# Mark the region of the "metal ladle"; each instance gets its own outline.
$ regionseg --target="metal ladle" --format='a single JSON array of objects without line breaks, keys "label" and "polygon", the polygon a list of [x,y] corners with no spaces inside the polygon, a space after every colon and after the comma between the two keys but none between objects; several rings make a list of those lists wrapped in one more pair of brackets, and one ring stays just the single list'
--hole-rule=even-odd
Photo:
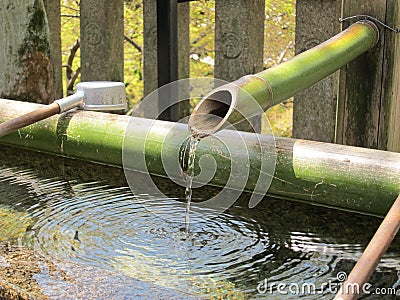
[{"label": "metal ladle", "polygon": [[72,95],[55,101],[51,104],[13,119],[8,120],[0,124],[0,137],[4,136],[19,129],[45,119],[57,114],[63,113],[72,109],[77,108],[87,110],[98,110],[103,111],[122,110],[127,108],[126,100],[125,85],[121,82],[93,81],[95,82],[82,82],[77,85],[76,92]]}]

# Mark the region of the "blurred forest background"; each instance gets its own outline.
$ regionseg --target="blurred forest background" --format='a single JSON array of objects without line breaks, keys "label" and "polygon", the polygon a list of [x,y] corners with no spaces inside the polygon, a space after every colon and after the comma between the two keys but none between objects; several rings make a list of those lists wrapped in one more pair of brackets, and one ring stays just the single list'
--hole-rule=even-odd
[{"label": "blurred forest background", "polygon": [[[268,68],[285,61],[294,55],[295,21],[295,0],[266,0],[265,21],[264,68]],[[213,77],[214,49],[215,0],[200,0],[190,2],[190,37],[191,43],[190,58],[190,77]],[[127,93],[130,106],[133,106],[143,98],[143,71],[142,56],[143,34],[143,6],[141,0],[125,0],[124,11],[125,25],[124,70],[124,80],[127,87]],[[73,85],[79,82],[80,66],[79,37],[79,0],[61,0],[62,12],[62,35],[63,73],[64,91],[73,90]],[[275,135],[290,137],[292,132],[292,99],[276,106],[266,113]]]}]

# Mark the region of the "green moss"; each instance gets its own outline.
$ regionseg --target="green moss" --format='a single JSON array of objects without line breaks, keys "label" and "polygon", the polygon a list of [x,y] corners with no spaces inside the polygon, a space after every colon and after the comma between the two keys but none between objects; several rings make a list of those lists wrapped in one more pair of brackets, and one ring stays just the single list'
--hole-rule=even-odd
[{"label": "green moss", "polygon": [[48,32],[46,18],[46,14],[41,0],[35,0],[34,5],[28,8],[28,16],[30,16],[30,19],[28,23],[27,34],[18,52],[20,57],[24,56],[28,53],[32,53],[37,51],[45,53],[48,56],[50,56],[50,46],[48,38]]},{"label": "green moss", "polygon": [[0,243],[11,241],[15,241],[19,238],[25,235],[28,229],[34,224],[34,220],[25,212],[20,212],[8,207],[0,206]]}]

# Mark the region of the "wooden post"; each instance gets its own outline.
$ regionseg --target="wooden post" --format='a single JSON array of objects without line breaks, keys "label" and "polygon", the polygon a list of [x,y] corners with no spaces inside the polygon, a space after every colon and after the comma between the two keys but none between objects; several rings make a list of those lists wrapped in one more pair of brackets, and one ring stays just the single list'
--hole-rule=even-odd
[{"label": "wooden post", "polygon": [[[342,144],[396,151],[400,151],[400,131],[398,123],[400,112],[399,99],[400,95],[398,86],[400,61],[399,52],[399,37],[394,33],[380,26],[380,41],[376,47],[347,66],[340,74],[338,111],[337,126],[337,142]],[[386,0],[379,1],[371,0],[365,1],[343,0],[342,17],[361,14],[370,15],[394,27],[399,27],[399,6],[398,1]],[[344,22],[344,27],[348,26],[352,21]]]},{"label": "wooden post", "polygon": [[144,96],[146,96],[158,88],[157,65],[157,31],[156,4],[156,0],[143,0],[144,36],[143,54],[144,82]]},{"label": "wooden post", "polygon": [[[178,3],[178,38],[179,36],[178,45],[178,78],[181,79],[190,78],[190,33],[189,29],[190,19],[190,3]],[[178,113],[180,117],[185,117],[190,115],[190,87],[186,84],[181,84],[179,92],[180,98],[185,98],[185,101],[181,102],[178,108]]]},{"label": "wooden post", "polygon": [[124,43],[124,27],[123,10],[124,0],[81,0],[80,5],[81,23],[81,55],[82,81],[108,80],[109,81],[123,81]]},{"label": "wooden post", "polygon": [[[218,79],[229,81],[233,81],[247,74],[253,74],[263,70],[264,21],[265,0],[216,0],[215,57],[215,66],[214,77]],[[261,129],[261,119],[257,117],[250,121],[257,131]],[[248,130],[248,124],[239,124],[242,125],[239,129]]]},{"label": "wooden post", "polygon": [[[158,65],[157,54],[157,22],[156,13],[157,9],[156,4],[157,0],[143,0],[144,24],[144,44],[143,48],[144,82],[144,96],[146,96],[158,88],[157,63]],[[190,48],[189,28],[190,10],[189,3],[178,3],[178,75],[178,79],[189,78],[190,74],[189,62]],[[179,106],[179,116],[187,116],[190,108],[189,103],[187,102]],[[178,92],[188,94],[188,92],[184,89]],[[143,115],[147,115],[145,111]]]},{"label": "wooden post", "polygon": [[49,29],[44,6],[43,0],[16,0],[14,1],[1,1],[0,6],[0,59],[1,63],[0,80],[0,98],[8,98],[47,104],[54,100],[57,95],[54,86],[55,79],[50,58],[51,54],[49,38]]},{"label": "wooden post", "polygon": [[54,74],[54,88],[57,98],[62,98],[63,94],[62,85],[62,65],[61,42],[61,5],[60,1],[48,0],[44,0],[44,3],[49,26],[50,36],[50,45],[51,61],[52,67]]},{"label": "wooden post", "polygon": [[[304,91],[297,94],[294,99],[293,124],[293,137],[326,142],[334,142],[335,138],[336,114],[337,103],[338,73],[335,73]],[[340,14],[339,6],[337,0],[318,1],[312,0],[298,0],[296,3],[296,34],[295,49],[296,55],[305,51],[315,46],[337,34],[340,30],[340,24],[338,21]]]},{"label": "wooden post", "polygon": [[[381,105],[382,103],[382,110],[380,118],[378,144],[378,148],[393,151],[400,152],[400,83],[400,35],[387,30],[385,32],[384,67],[382,80],[384,85]],[[400,6],[399,1],[387,1],[387,7],[386,22],[392,26],[400,27]]]}]

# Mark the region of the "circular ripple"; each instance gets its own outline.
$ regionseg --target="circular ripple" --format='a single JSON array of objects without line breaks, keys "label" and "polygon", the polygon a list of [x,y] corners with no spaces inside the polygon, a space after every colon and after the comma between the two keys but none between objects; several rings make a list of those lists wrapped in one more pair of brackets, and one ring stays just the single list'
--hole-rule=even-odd
[{"label": "circular ripple", "polygon": [[[103,182],[82,183],[58,178],[39,178],[29,171],[12,169],[0,169],[0,204],[7,218],[0,219],[0,230],[11,227],[10,220],[26,227],[25,231],[18,228],[16,234],[21,245],[28,246],[47,256],[71,260],[75,263],[105,268],[138,279],[193,293],[199,293],[217,297],[222,296],[238,299],[257,295],[257,288],[266,278],[269,285],[280,283],[312,283],[318,286],[335,279],[339,271],[347,272],[365,247],[379,220],[340,212],[280,201],[267,199],[255,209],[249,209],[245,198],[244,205],[238,203],[231,209],[205,221],[201,213],[191,215],[192,223],[188,235],[183,226],[175,222],[167,222],[158,215],[167,215],[171,218],[182,218],[181,212],[172,204],[181,199],[175,198],[158,199],[157,214],[148,211],[137,198],[155,200],[149,195],[132,195],[128,187],[114,188]],[[381,276],[376,275],[377,286],[388,287],[396,282],[396,275],[400,265],[399,244],[395,242],[379,269]],[[341,233],[350,216],[355,226],[346,225],[346,234]],[[330,299],[331,295],[324,291],[323,297]],[[280,299],[274,290],[272,296]],[[287,298],[298,299],[297,295]]]}]

